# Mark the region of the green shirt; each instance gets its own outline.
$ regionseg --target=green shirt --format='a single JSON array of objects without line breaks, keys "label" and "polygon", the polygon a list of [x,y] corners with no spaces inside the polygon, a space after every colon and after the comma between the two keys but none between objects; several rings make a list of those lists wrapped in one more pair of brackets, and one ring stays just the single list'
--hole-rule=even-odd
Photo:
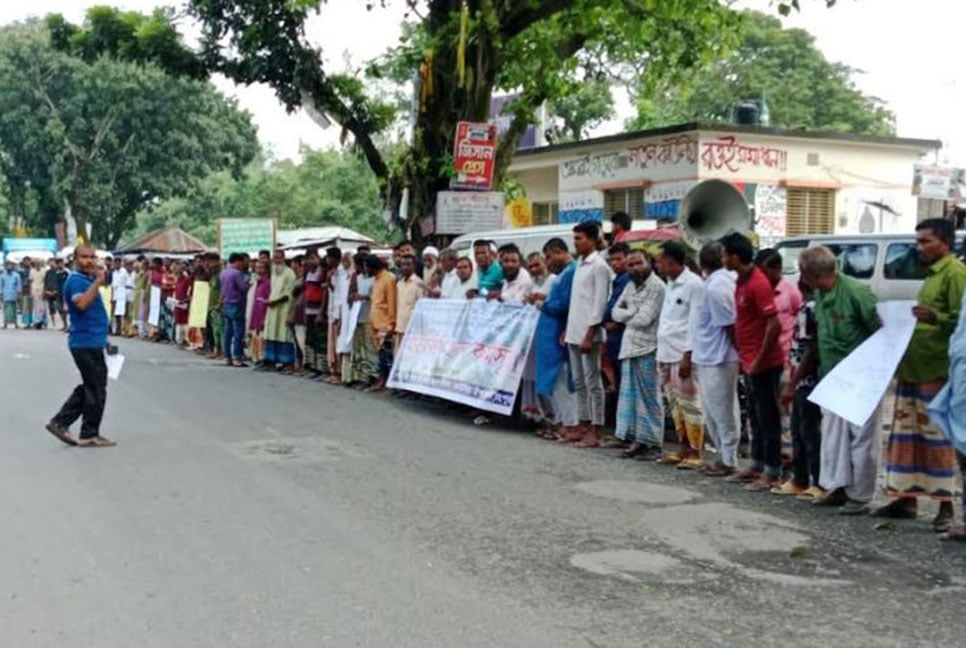
[{"label": "green shirt", "polygon": [[918,296],[918,304],[932,308],[937,318],[936,324],[917,321],[910,344],[897,371],[897,379],[904,382],[924,382],[947,378],[949,370],[949,340],[957,324],[966,282],[966,266],[950,254],[932,264]]},{"label": "green shirt", "polygon": [[210,311],[218,308],[220,304],[220,277],[218,272],[215,271],[209,281],[209,300],[208,307]]},{"label": "green shirt", "polygon": [[876,308],[876,298],[869,288],[851,277],[838,273],[834,288],[826,293],[818,292],[815,302],[815,314],[818,330],[819,376],[824,376],[841,361],[873,334],[879,328],[880,323]]}]

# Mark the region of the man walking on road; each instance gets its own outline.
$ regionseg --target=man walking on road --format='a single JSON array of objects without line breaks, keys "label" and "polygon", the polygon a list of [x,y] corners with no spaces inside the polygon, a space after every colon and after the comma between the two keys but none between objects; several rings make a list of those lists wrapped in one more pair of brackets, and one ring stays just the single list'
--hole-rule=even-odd
[{"label": "man walking on road", "polygon": [[[799,261],[803,281],[815,289],[815,314],[818,342],[819,378],[823,377],[875,332],[879,327],[875,297],[867,287],[838,271],[836,256],[826,247],[815,247],[802,252]],[[822,411],[820,453],[820,486],[828,492],[812,501],[821,506],[844,506],[843,514],[861,514],[874,496],[878,451],[876,441],[879,416],[878,409],[863,426],[856,425],[828,410]]]},{"label": "man walking on road", "polygon": [[912,312],[917,321],[912,339],[897,372],[894,424],[889,438],[886,469],[886,493],[895,500],[872,514],[879,517],[916,518],[918,497],[929,497],[940,503],[940,509],[932,524],[935,532],[944,533],[952,527],[954,498],[959,494],[956,479],[957,456],[952,444],[929,418],[927,406],[944,385],[949,375],[949,340],[957,324],[966,281],[966,267],[951,253],[955,242],[954,226],[943,218],[922,221],[916,228],[918,253],[929,271]]},{"label": "man walking on road", "polygon": [[602,326],[610,290],[611,278],[610,268],[597,251],[597,242],[599,238],[599,225],[593,222],[583,222],[574,227],[574,243],[579,259],[574,277],[565,336],[574,383],[577,391],[579,418],[584,427],[579,429],[581,436],[571,438],[580,447],[597,447],[600,443],[600,437],[605,415],[605,400],[601,369],[601,350],[604,337]]},{"label": "man walking on road", "polygon": [[[75,251],[76,272],[70,274],[64,288],[64,295],[70,314],[70,330],[68,340],[68,347],[82,378],[82,384],[76,388],[57,414],[45,427],[48,431],[66,444],[97,448],[110,447],[116,444],[101,436],[99,431],[107,396],[107,368],[105,358],[109,325],[107,311],[100,295],[100,288],[106,284],[105,271],[96,269],[96,256],[93,248],[89,246],[78,246]],[[69,428],[79,418],[83,418],[79,440],[75,440]]]}]

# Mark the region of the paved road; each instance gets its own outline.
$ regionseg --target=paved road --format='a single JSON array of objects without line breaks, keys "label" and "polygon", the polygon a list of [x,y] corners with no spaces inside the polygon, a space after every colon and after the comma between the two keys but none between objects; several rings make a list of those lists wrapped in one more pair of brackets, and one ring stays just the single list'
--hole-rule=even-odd
[{"label": "paved road", "polygon": [[146,343],[123,343],[128,362],[122,381],[111,384],[104,432],[120,442],[113,450],[63,448],[41,428],[77,379],[58,332],[0,332],[0,418],[5,445],[0,460],[0,643],[12,647],[343,647],[579,647],[759,645],[960,646],[965,633],[966,547],[940,546],[923,521],[877,530],[870,519],[851,520],[767,495],[754,496],[723,484],[651,464],[621,461],[607,451],[573,451],[514,430],[472,427],[464,416],[428,405],[212,365],[193,355]]}]

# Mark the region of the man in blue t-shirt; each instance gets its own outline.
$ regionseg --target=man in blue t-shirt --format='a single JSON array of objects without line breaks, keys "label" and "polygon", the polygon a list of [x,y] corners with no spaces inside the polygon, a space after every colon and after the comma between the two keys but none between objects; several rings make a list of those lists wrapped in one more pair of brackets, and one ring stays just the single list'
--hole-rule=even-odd
[{"label": "man in blue t-shirt", "polygon": [[[106,284],[105,272],[97,268],[97,262],[94,249],[89,246],[78,246],[75,250],[76,271],[70,274],[64,286],[64,300],[68,308],[70,321],[68,347],[82,378],[82,384],[76,388],[58,413],[45,427],[48,431],[66,444],[98,448],[114,446],[115,443],[101,436],[99,430],[106,401],[108,373],[105,358],[109,325],[107,313],[99,289]],[[69,428],[79,418],[83,418],[79,439],[73,437]]]}]

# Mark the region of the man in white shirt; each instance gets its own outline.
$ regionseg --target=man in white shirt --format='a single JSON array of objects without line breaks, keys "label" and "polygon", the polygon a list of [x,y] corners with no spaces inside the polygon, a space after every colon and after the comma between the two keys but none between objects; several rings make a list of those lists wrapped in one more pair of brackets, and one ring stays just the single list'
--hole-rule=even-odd
[{"label": "man in white shirt", "polygon": [[349,271],[342,264],[343,255],[341,249],[333,246],[326,250],[326,262],[329,269],[328,282],[328,298],[327,311],[328,321],[327,358],[330,370],[330,377],[326,380],[333,384],[341,382],[341,376],[337,344],[340,332],[340,326],[343,313],[343,304],[347,305],[350,281]]},{"label": "man in white shirt", "polygon": [[705,277],[702,288],[696,293],[696,303],[693,307],[690,328],[692,354],[691,358],[700,388],[699,393],[706,429],[718,452],[718,461],[713,465],[705,465],[705,475],[724,477],[736,472],[737,450],[740,439],[740,417],[737,391],[739,371],[739,358],[734,342],[736,275],[723,267],[724,247],[720,242],[710,242],[700,250],[699,262]]},{"label": "man in white shirt", "polygon": [[605,398],[601,370],[601,349],[604,338],[602,324],[606,309],[611,283],[611,272],[606,262],[597,252],[597,243],[600,233],[599,223],[593,222],[582,222],[574,227],[574,243],[579,259],[578,266],[574,276],[564,340],[567,345],[573,380],[577,391],[580,425],[570,434],[564,436],[564,441],[576,443],[578,447],[598,447],[601,442],[601,432],[605,415]]},{"label": "man in white shirt", "polygon": [[457,261],[453,276],[448,276],[444,279],[441,297],[443,299],[449,299],[464,300],[468,298],[468,292],[477,292],[478,286],[478,279],[471,260],[467,257],[460,257]]},{"label": "man in white shirt", "polygon": [[444,293],[451,293],[458,288],[460,281],[457,275],[456,266],[459,257],[455,250],[447,248],[440,253],[439,262],[441,271],[438,283],[427,284],[427,291],[430,296],[436,298],[455,298],[453,297],[444,297]]},{"label": "man in white shirt", "polygon": [[487,301],[497,299],[502,302],[507,302],[521,304],[525,303],[533,289],[533,282],[527,270],[522,267],[522,255],[518,247],[511,243],[501,247],[499,251],[500,263],[504,278],[501,289],[487,294]]},{"label": "man in white shirt", "polygon": [[693,374],[690,326],[691,313],[699,296],[703,284],[701,279],[686,267],[687,253],[683,245],[677,242],[669,241],[662,244],[657,266],[667,282],[658,333],[657,357],[662,375],[662,387],[672,413],[680,447],[680,452],[666,454],[657,463],[677,465],[686,469],[700,468],[704,434],[702,413],[697,390],[697,383]]},{"label": "man in white shirt", "polygon": [[128,272],[122,264],[122,259],[119,257],[114,260],[114,267],[111,280],[112,300],[114,305],[113,310],[113,335],[121,335],[123,332],[124,318],[127,306],[127,294],[126,290],[129,277]]}]

